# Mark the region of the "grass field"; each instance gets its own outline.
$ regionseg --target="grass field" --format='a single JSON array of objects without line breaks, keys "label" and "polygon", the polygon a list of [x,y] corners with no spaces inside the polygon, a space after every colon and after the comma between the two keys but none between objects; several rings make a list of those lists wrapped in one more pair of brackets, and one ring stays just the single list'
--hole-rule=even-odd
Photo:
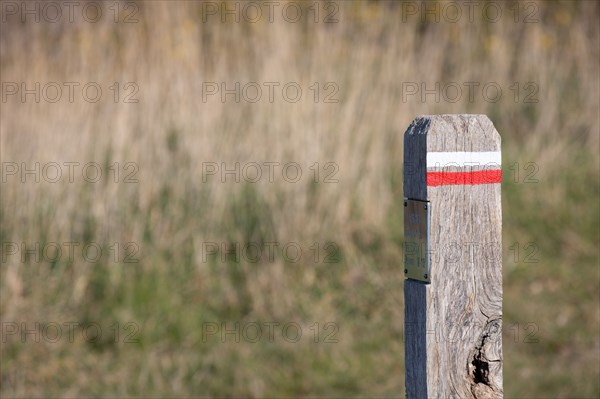
[{"label": "grass field", "polygon": [[[506,398],[588,398],[600,396],[600,202],[600,84],[600,6],[595,1],[495,3],[504,12],[497,21],[483,18],[478,8],[471,22],[465,13],[457,22],[412,13],[422,2],[299,2],[303,17],[294,22],[277,7],[271,23],[265,13],[258,19],[240,3],[240,22],[231,15],[222,23],[219,12],[236,3],[208,3],[151,1],[132,3],[105,3],[97,22],[88,22],[76,8],[73,23],[65,15],[56,23],[43,19],[23,23],[3,4],[0,34],[2,187],[0,194],[1,281],[0,286],[1,351],[0,390],[3,397],[187,397],[404,397],[402,255],[403,234],[402,135],[416,115],[447,113],[488,114],[503,138],[504,385]],[[230,172],[238,161],[240,179]]]}]

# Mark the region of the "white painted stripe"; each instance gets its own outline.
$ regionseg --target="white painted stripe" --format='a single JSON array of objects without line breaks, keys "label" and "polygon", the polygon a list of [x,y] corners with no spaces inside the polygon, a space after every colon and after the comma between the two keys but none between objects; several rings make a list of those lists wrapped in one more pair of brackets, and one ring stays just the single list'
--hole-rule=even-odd
[{"label": "white painted stripe", "polygon": [[427,152],[427,168],[443,167],[452,165],[465,166],[472,166],[501,165],[501,152]]}]

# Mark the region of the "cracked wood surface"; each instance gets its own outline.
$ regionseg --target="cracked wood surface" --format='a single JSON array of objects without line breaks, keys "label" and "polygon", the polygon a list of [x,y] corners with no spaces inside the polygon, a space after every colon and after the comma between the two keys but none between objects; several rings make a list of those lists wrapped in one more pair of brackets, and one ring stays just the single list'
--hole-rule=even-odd
[{"label": "cracked wood surface", "polygon": [[[427,186],[427,152],[467,152],[500,151],[500,137],[490,120],[485,115],[439,115],[418,117],[411,124],[404,135],[404,198],[430,201],[431,213],[430,246],[431,284],[406,279],[404,284],[405,296],[405,359],[407,398],[501,398],[503,394],[502,365],[502,307],[501,184]],[[457,167],[446,167],[444,171],[465,171]],[[473,171],[489,168],[484,166],[471,166]]]}]

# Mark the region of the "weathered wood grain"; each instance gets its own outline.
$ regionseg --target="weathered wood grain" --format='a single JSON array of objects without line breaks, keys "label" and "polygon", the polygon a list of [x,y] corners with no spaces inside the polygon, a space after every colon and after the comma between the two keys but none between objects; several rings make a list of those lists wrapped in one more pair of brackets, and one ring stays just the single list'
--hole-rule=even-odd
[{"label": "weathered wood grain", "polygon": [[[501,202],[500,184],[426,186],[427,152],[468,152],[501,151],[500,137],[490,120],[485,115],[440,115],[418,117],[411,124],[404,135],[404,198],[430,201],[431,213],[430,247],[431,285],[408,279],[404,283],[405,305],[405,345],[406,385],[408,398],[499,398],[503,396],[501,327],[502,323]],[[443,169],[447,171],[465,170],[452,166]],[[473,166],[471,170],[484,170],[488,166]]]}]

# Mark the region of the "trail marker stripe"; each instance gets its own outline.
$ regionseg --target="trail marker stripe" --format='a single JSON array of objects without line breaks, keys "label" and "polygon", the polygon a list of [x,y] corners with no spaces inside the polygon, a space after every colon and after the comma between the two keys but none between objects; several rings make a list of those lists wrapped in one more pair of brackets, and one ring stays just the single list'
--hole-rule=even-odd
[{"label": "trail marker stripe", "polygon": [[447,166],[475,166],[498,165],[499,168],[501,164],[501,152],[428,152],[426,158],[427,168],[439,168]]},{"label": "trail marker stripe", "polygon": [[427,172],[427,186],[459,185],[471,185],[488,184],[501,183],[502,177],[502,170],[482,170],[484,171],[462,172]]}]

